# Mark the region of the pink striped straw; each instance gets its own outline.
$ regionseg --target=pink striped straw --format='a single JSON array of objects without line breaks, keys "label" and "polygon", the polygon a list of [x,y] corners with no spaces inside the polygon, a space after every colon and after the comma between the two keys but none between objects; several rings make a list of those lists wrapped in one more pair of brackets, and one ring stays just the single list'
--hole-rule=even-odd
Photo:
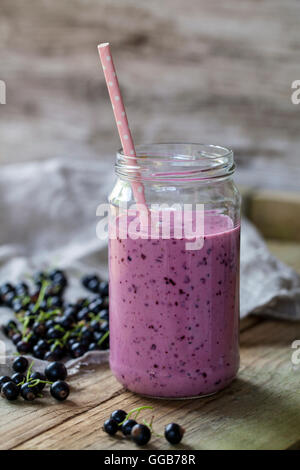
[{"label": "pink striped straw", "polygon": [[[98,45],[98,49],[110,98],[119,134],[123,149],[124,155],[135,157],[136,154],[132,137],[128,122],[126,113],[114,65],[109,43],[103,43]],[[143,204],[147,208],[145,199],[143,183],[138,182],[133,182],[132,185],[133,192],[136,203]],[[137,164],[136,159],[131,159],[133,165]]]}]

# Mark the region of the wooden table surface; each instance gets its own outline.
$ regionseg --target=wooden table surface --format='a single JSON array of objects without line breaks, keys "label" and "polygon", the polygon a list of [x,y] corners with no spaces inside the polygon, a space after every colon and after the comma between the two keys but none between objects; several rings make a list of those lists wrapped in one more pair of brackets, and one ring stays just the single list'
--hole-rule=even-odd
[{"label": "wooden table surface", "polygon": [[[5,400],[0,400],[1,425],[0,430],[0,449],[124,449],[136,449],[134,444],[120,437],[111,438],[102,431],[102,425],[113,409],[121,408],[129,410],[142,405],[151,405],[155,410],[145,411],[141,417],[149,420],[155,415],[154,428],[160,434],[165,424],[174,421],[179,423],[187,429],[182,443],[176,447],[182,449],[283,449],[300,448],[300,402],[299,385],[300,371],[293,368],[291,360],[292,349],[291,344],[296,339],[300,339],[300,323],[292,323],[251,317],[241,324],[241,366],[238,377],[230,387],[212,397],[190,400],[156,400],[143,398],[124,390],[112,375],[107,364],[97,368],[93,373],[83,374],[71,380],[72,392],[69,399],[63,404],[58,404],[49,398],[31,403],[20,401],[11,404]],[[292,249],[294,266],[300,271],[300,249],[293,244],[279,244],[272,242],[269,247],[283,259],[290,260]],[[153,438],[147,449],[174,449],[161,438]]]},{"label": "wooden table surface", "polygon": [[291,83],[299,78],[300,48],[299,32],[300,2],[296,0],[226,0],[189,0],[188,6],[181,0],[149,0],[145,2],[133,0],[72,0],[72,9],[68,0],[39,1],[27,0],[25,9],[23,0],[1,0],[0,31],[1,80],[7,83],[7,104],[1,107],[0,120],[0,162],[11,163],[62,157],[69,159],[112,161],[120,144],[114,123],[103,74],[98,60],[96,46],[101,41],[110,41],[112,48],[135,142],[203,142],[219,144],[233,148],[238,165],[237,178],[238,182],[264,188],[268,187],[298,190],[300,174],[299,161],[299,106],[291,102]]}]

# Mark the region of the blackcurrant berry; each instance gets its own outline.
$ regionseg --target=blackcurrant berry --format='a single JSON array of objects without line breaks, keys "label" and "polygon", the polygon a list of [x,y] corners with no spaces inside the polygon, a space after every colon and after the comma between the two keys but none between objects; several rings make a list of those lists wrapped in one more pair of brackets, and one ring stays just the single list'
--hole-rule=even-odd
[{"label": "blackcurrant berry", "polygon": [[24,373],[27,369],[29,364],[27,359],[21,355],[14,360],[12,367],[15,372]]},{"label": "blackcurrant berry", "polygon": [[122,433],[126,436],[128,436],[130,435],[133,428],[137,423],[136,421],[132,419],[127,419],[129,420],[124,421],[121,427],[121,429]]},{"label": "blackcurrant berry", "polygon": [[30,344],[31,348],[39,341],[39,336],[34,333],[31,333],[28,338],[28,343]]},{"label": "blackcurrant berry", "polygon": [[145,445],[150,441],[151,437],[151,432],[149,428],[145,425],[141,424],[137,424],[132,428],[131,433],[131,437],[134,442],[138,445],[141,446]]},{"label": "blackcurrant berry", "polygon": [[109,319],[109,313],[108,309],[104,309],[100,311],[100,315],[99,316],[101,320],[105,320],[108,321]]},{"label": "blackcurrant berry", "polygon": [[56,269],[57,270],[54,270],[49,273],[49,278],[53,281],[62,284],[67,284],[67,277],[64,271]]},{"label": "blackcurrant berry", "polygon": [[0,286],[0,294],[3,296],[10,292],[14,292],[15,290],[11,283],[6,283]]},{"label": "blackcurrant berry", "polygon": [[88,351],[95,351],[100,350],[100,347],[96,344],[98,343],[93,342],[91,343],[90,344],[88,348]]},{"label": "blackcurrant berry", "polygon": [[100,297],[95,298],[97,299],[93,299],[93,301],[89,304],[88,309],[89,307],[89,311],[93,312],[94,314],[98,314],[101,310],[103,303],[103,299]]},{"label": "blackcurrant berry", "polygon": [[58,350],[54,349],[56,350],[51,350],[46,352],[44,356],[44,360],[50,362],[57,361],[61,359],[62,357],[62,353],[61,349]]},{"label": "blackcurrant berry", "polygon": [[21,312],[23,310],[23,306],[21,301],[18,299],[14,299],[12,303],[12,308],[13,310],[16,314]]},{"label": "blackcurrant berry", "polygon": [[23,282],[19,282],[15,287],[15,291],[17,296],[23,296],[28,295],[29,291],[29,288],[27,284]]},{"label": "blackcurrant berry", "polygon": [[82,342],[83,340],[89,343],[90,342],[93,340],[93,333],[91,329],[87,326],[85,326],[81,329],[80,336]]},{"label": "blackcurrant berry", "polygon": [[11,339],[14,345],[15,345],[20,341],[22,340],[22,336],[21,333],[15,333],[12,337]]},{"label": "blackcurrant berry", "polygon": [[33,356],[38,359],[44,359],[46,353],[46,349],[41,347],[37,344],[33,347]]},{"label": "blackcurrant berry", "polygon": [[110,435],[115,435],[119,428],[117,421],[111,418],[108,418],[104,423],[103,428],[106,433]]},{"label": "blackcurrant berry", "polygon": [[93,322],[90,323],[90,327],[93,332],[100,332],[100,324],[99,320],[95,320],[97,319],[91,321]]},{"label": "blackcurrant berry", "polygon": [[47,349],[49,345],[47,341],[48,340],[46,340],[42,338],[43,339],[39,339],[38,343],[37,341],[37,346],[39,346],[41,348]]},{"label": "blackcurrant berry", "polygon": [[71,304],[69,304],[64,311],[64,316],[66,317],[70,317],[75,318],[78,310],[76,306]]},{"label": "blackcurrant berry", "polygon": [[72,357],[76,358],[80,357],[84,355],[86,351],[86,347],[81,343],[80,342],[76,342],[71,346],[71,350],[70,350]]},{"label": "blackcurrant berry", "polygon": [[90,291],[95,293],[99,292],[100,282],[98,277],[96,276],[90,280],[87,287]]},{"label": "blackcurrant berry", "polygon": [[48,302],[47,302],[49,307],[52,308],[60,308],[62,305],[62,299],[58,296],[48,297]]},{"label": "blackcurrant berry", "polygon": [[53,383],[50,388],[50,392],[53,397],[57,400],[62,401],[66,400],[69,395],[70,391],[69,385],[65,382],[60,380]]},{"label": "blackcurrant berry", "polygon": [[11,378],[12,382],[13,382],[17,385],[25,381],[25,376],[23,374],[16,372],[18,373],[13,374]]},{"label": "blackcurrant berry", "polygon": [[20,354],[26,354],[30,352],[32,348],[29,342],[24,340],[22,340],[18,342],[16,346],[17,350]]},{"label": "blackcurrant berry", "polygon": [[66,380],[67,375],[67,370],[64,364],[60,362],[51,362],[45,369],[45,375],[49,381],[53,382]]},{"label": "blackcurrant berry", "polygon": [[119,409],[114,411],[111,413],[111,418],[115,420],[118,423],[120,423],[124,421],[127,415],[127,413],[123,410]]},{"label": "blackcurrant berry", "polygon": [[46,327],[44,323],[36,321],[33,325],[32,327],[32,331],[38,336],[41,337],[45,336],[46,331]]},{"label": "blackcurrant berry", "polygon": [[12,337],[18,330],[16,322],[12,320],[11,319],[8,323],[2,326],[2,330],[5,335],[9,337]]},{"label": "blackcurrant berry", "polygon": [[44,388],[46,384],[44,383],[47,379],[45,375],[39,372],[33,372],[30,376],[30,381],[37,380],[39,380],[43,382],[39,382],[35,387],[40,393]]},{"label": "blackcurrant berry", "polygon": [[12,292],[8,292],[8,293],[2,296],[3,303],[7,306],[11,308],[12,306],[12,302],[14,301],[15,297],[15,293],[13,290]]},{"label": "blackcurrant berry", "polygon": [[109,285],[107,281],[103,281],[101,282],[100,283],[99,290],[100,294],[104,296],[108,296],[109,292]]},{"label": "blackcurrant berry", "polygon": [[108,322],[104,320],[105,321],[101,322],[100,329],[101,332],[105,332],[108,331],[109,327],[109,323]]},{"label": "blackcurrant berry", "polygon": [[46,338],[50,340],[51,339],[60,339],[64,336],[65,332],[58,328],[57,328],[54,326],[47,330],[46,334]]},{"label": "blackcurrant berry", "polygon": [[85,320],[89,320],[90,316],[90,311],[87,307],[83,307],[77,314],[77,320],[80,321]]},{"label": "blackcurrant berry", "polygon": [[71,346],[75,343],[79,341],[75,338],[70,338],[67,342],[67,346],[70,350],[71,348]]},{"label": "blackcurrant berry", "polygon": [[21,395],[24,400],[29,401],[33,401],[36,397],[37,391],[36,387],[32,387],[30,383],[25,383],[21,386],[20,393]]},{"label": "blackcurrant berry", "polygon": [[81,282],[84,287],[87,287],[92,277],[91,275],[86,275],[81,278]]},{"label": "blackcurrant berry", "polygon": [[103,332],[101,332],[95,331],[93,335],[94,337],[93,342],[98,342],[103,336]]},{"label": "blackcurrant berry", "polygon": [[103,301],[103,308],[108,309],[109,307],[109,298],[108,296],[104,298]]},{"label": "blackcurrant berry", "polygon": [[7,376],[1,376],[0,379],[0,391],[2,387],[5,383],[11,382],[11,378]]},{"label": "blackcurrant berry", "polygon": [[19,387],[13,382],[8,382],[4,384],[1,389],[1,395],[7,399],[7,400],[12,401],[17,399],[19,395]]},{"label": "blackcurrant berry", "polygon": [[58,320],[58,324],[63,328],[65,329],[69,329],[73,326],[75,319],[74,317],[70,315],[68,316],[64,315]]},{"label": "blackcurrant berry", "polygon": [[46,329],[48,330],[56,325],[55,321],[51,319],[50,319],[46,321],[45,324]]},{"label": "blackcurrant berry", "polygon": [[165,428],[165,437],[169,443],[173,444],[177,444],[181,441],[185,431],[184,430],[181,426],[175,423],[169,423]]},{"label": "blackcurrant berry", "polygon": [[81,308],[83,308],[89,304],[89,299],[87,298],[79,298],[76,302],[76,307],[78,312]]},{"label": "blackcurrant berry", "polygon": [[84,287],[88,288],[88,286],[90,282],[90,281],[95,280],[95,279],[99,281],[98,277],[96,276],[98,275],[84,275],[86,276],[82,277],[81,282]]}]

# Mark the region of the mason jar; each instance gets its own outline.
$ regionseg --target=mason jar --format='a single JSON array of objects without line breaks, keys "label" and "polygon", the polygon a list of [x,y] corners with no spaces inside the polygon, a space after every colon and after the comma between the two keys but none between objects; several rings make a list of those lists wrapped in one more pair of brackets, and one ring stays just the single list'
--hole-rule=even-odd
[{"label": "mason jar", "polygon": [[[235,168],[233,152],[220,146],[184,143],[137,145],[135,157],[117,153],[115,169],[117,180],[109,198],[110,207],[109,272],[110,318],[110,366],[113,373],[126,389],[146,396],[172,398],[184,398],[210,395],[226,387],[236,376],[239,366],[239,281],[240,247],[240,196],[233,180]],[[136,210],[136,188],[143,192],[146,205],[145,211]],[[169,233],[162,228],[164,216],[169,216]],[[191,231],[187,234],[182,228],[186,219],[190,221]],[[150,217],[154,219],[154,235],[146,223]],[[198,214],[200,222],[195,224]]]}]

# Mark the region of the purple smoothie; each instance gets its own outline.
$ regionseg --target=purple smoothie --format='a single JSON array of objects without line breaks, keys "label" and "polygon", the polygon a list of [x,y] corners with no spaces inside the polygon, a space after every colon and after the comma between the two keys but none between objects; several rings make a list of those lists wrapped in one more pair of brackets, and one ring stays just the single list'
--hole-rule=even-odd
[{"label": "purple smoothie", "polygon": [[140,394],[158,397],[186,397],[213,394],[227,385],[235,378],[239,365],[239,248],[240,226],[233,228],[233,223],[228,216],[206,214],[204,248],[196,251],[185,250],[186,239],[143,239],[109,240],[110,296],[110,365],[115,376],[127,389]]}]

